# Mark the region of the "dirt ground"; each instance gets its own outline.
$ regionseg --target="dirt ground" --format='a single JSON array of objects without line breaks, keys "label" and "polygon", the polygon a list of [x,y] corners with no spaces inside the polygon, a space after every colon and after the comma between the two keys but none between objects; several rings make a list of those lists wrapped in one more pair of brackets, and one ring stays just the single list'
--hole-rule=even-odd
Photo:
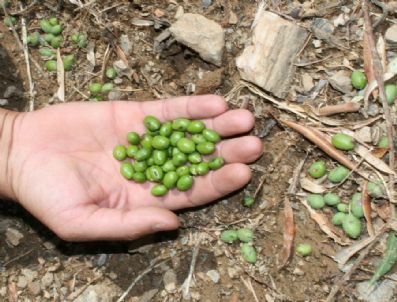
[{"label": "dirt ground", "polygon": [[[245,87],[229,99],[231,108],[247,105],[256,117],[256,125],[252,133],[262,138],[265,154],[252,166],[253,178],[246,188],[204,207],[179,212],[183,227],[177,232],[161,233],[129,243],[123,242],[68,243],[62,241],[15,203],[5,201],[0,203],[0,301],[116,301],[132,285],[124,301],[183,301],[183,286],[195,261],[194,270],[190,286],[190,298],[195,301],[324,301],[343,273],[332,258],[342,247],[324,233],[298,198],[290,197],[295,219],[295,245],[308,242],[313,248],[313,254],[304,258],[293,253],[290,262],[283,269],[279,267],[283,245],[284,221],[284,200],[294,171],[300,162],[306,158],[303,172],[315,160],[324,160],[330,169],[336,163],[303,137],[276,122],[274,118],[283,113],[272,104]],[[139,101],[190,94],[212,93],[226,96],[241,80],[235,60],[251,39],[251,27],[258,5],[255,0],[233,1],[142,1],[138,0],[84,1],[87,5],[81,8],[66,0],[58,11],[56,1],[26,1],[24,10],[13,0],[9,12],[20,12],[27,21],[29,33],[39,29],[39,19],[56,15],[64,26],[64,37],[77,30],[88,33],[89,46],[85,49],[79,49],[71,43],[66,43],[62,50],[63,54],[75,53],[77,62],[71,72],[66,73],[66,101],[89,101],[88,83],[101,79],[101,71],[107,46],[112,50],[105,64],[110,65],[121,57],[114,49],[123,34],[128,38],[129,49],[127,55],[130,66],[129,76],[120,78],[114,98]],[[339,47],[322,39],[320,48],[313,43],[320,40],[311,35],[299,57],[290,92],[283,102],[298,104],[309,102],[314,106],[336,103],[345,99],[346,95],[327,84],[313,100],[308,97],[320,80],[326,80],[345,66],[363,69],[362,42],[355,34],[363,29],[360,5],[354,1],[269,1],[268,9],[309,30],[314,17],[332,21],[344,13],[351,17],[350,22],[336,28],[334,35],[343,46]],[[222,25],[226,34],[226,44],[222,66],[218,67],[204,61],[193,51],[178,43],[173,43],[159,52],[154,51],[153,43],[160,33],[175,21],[174,17],[181,6],[185,12],[198,13]],[[16,87],[3,107],[14,110],[27,110],[30,97],[24,57],[12,32],[0,23],[0,100],[10,86]],[[244,262],[240,255],[238,243],[228,245],[218,239],[222,229],[251,227],[255,234],[255,246],[258,252],[258,260],[254,266]],[[370,278],[383,250],[382,246],[372,250],[360,267],[342,287],[337,295],[337,301],[359,301],[356,284]],[[35,89],[35,109],[53,105],[60,102],[53,97],[57,89],[56,75],[37,69],[33,63],[31,67]],[[346,180],[339,190],[345,199],[356,191],[361,184],[353,179]],[[382,33],[397,20],[391,15],[377,27],[377,32]],[[358,113],[338,115],[339,120],[359,121],[364,118]],[[253,196],[257,190],[256,203],[251,207],[243,206],[242,201],[245,195]],[[44,65],[37,48],[30,50],[31,58]],[[10,229],[17,232],[18,242],[10,242],[6,236]],[[377,6],[370,6],[375,18],[380,17],[382,10]],[[334,211],[328,207],[322,214],[330,219]],[[94,66],[88,61],[91,51],[96,61]],[[397,301],[395,288],[391,301]],[[207,9],[203,2],[212,2]],[[395,50],[391,47],[387,49],[393,55]],[[151,21],[140,24],[137,20]]]}]

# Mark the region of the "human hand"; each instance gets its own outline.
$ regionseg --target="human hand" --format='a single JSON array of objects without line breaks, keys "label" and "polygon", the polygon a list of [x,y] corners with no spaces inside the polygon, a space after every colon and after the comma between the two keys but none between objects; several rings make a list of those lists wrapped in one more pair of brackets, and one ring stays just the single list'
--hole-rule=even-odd
[{"label": "human hand", "polygon": [[192,189],[187,192],[171,191],[162,198],[151,196],[149,183],[141,184],[126,181],[119,173],[120,164],[112,156],[113,147],[118,144],[126,144],[126,133],[130,131],[144,132],[143,118],[147,115],[153,115],[164,121],[182,117],[194,119],[203,119],[208,127],[215,130],[225,137],[238,135],[249,131],[254,126],[254,118],[249,111],[241,109],[228,111],[224,100],[216,96],[193,96],[161,101],[136,102],[69,103],[50,107],[30,113],[20,113],[15,121],[9,160],[10,168],[8,183],[10,184],[10,197],[18,201],[30,212],[63,239],[73,241],[96,240],[131,240],[153,232],[175,229],[179,226],[178,217],[171,211],[184,208],[199,206],[217,199],[244,186],[251,178],[250,170],[245,164],[253,161],[259,157],[262,152],[262,144],[258,138],[250,136],[228,139],[218,144],[217,153],[225,158],[227,165],[202,177],[197,177]]}]

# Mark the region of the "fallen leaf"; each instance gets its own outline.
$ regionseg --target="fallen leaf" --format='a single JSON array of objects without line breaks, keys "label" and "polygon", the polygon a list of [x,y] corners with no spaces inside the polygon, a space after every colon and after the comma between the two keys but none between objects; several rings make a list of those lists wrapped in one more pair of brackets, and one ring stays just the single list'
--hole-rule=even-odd
[{"label": "fallen leaf", "polygon": [[372,212],[370,200],[368,192],[368,182],[366,179],[364,182],[361,198],[362,207],[363,207],[364,216],[367,222],[366,224],[368,233],[370,236],[374,236],[375,233],[374,230],[372,222],[372,218],[371,216]]},{"label": "fallen leaf", "polygon": [[281,264],[279,268],[280,269],[284,267],[288,262],[290,258],[292,249],[293,248],[293,244],[295,233],[294,217],[292,208],[288,197],[285,197],[284,202],[284,236],[283,249],[281,255],[281,261],[280,259]]},{"label": "fallen leaf", "polygon": [[396,173],[392,170],[390,168],[385,162],[378,158],[373,155],[372,154],[368,149],[361,145],[357,145],[354,150],[357,154],[361,156],[364,160],[378,170],[387,174],[394,174]]},{"label": "fallen leaf", "polygon": [[319,184],[318,184],[315,182],[306,177],[302,177],[301,179],[300,177],[300,184],[301,188],[309,192],[317,194],[321,194],[325,192],[326,190],[326,188]]}]

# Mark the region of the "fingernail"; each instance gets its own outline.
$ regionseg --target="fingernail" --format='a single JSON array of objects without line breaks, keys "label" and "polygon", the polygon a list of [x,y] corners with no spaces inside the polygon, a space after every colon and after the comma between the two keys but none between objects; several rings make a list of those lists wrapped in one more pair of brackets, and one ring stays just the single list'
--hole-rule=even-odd
[{"label": "fingernail", "polygon": [[152,226],[153,231],[157,232],[158,231],[166,230],[167,229],[167,225],[163,223],[159,223]]}]

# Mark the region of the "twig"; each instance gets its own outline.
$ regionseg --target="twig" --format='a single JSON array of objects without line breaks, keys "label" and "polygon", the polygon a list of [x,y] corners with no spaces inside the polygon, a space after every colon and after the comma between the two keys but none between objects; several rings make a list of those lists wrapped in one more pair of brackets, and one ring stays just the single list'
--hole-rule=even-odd
[{"label": "twig", "polygon": [[[30,98],[29,103],[29,111],[33,111],[34,109],[35,104],[34,91],[34,85],[32,80],[30,64],[28,47],[27,44],[27,34],[26,23],[25,18],[21,17],[22,28],[22,32],[23,50],[25,61],[27,73],[27,75],[29,83],[29,94]],[[22,9],[22,5],[21,3],[21,7]]]},{"label": "twig", "polygon": [[97,281],[98,280],[103,277],[103,275],[99,275],[90,281],[80,288],[75,292],[73,292],[67,297],[67,301],[73,301],[77,299],[84,291],[86,289],[93,283]]},{"label": "twig", "polygon": [[110,44],[108,44],[104,54],[103,59],[101,71],[101,82],[104,83],[106,79],[105,77],[106,72],[106,68],[110,55]]},{"label": "twig", "polygon": [[327,116],[341,113],[354,112],[358,112],[361,106],[359,103],[353,102],[346,102],[346,103],[334,105],[327,106],[320,108],[317,110],[313,110],[314,113],[319,116]]},{"label": "twig", "polygon": [[252,285],[251,280],[248,279],[248,280],[249,281],[245,280],[241,275],[240,278],[243,282],[243,283],[249,291],[251,291],[252,294],[254,298],[255,302],[259,302],[259,300],[254,289]]},{"label": "twig", "polygon": [[5,262],[3,266],[5,267],[11,263],[22,258],[31,253],[34,249],[31,249],[26,252],[14,258],[9,260],[10,261]]},{"label": "twig", "polygon": [[201,237],[199,236],[195,246],[194,246],[192,254],[192,258],[190,266],[188,275],[181,287],[181,289],[184,299],[190,299],[190,286],[193,275],[195,268],[196,263],[200,248],[201,241]]},{"label": "twig", "polygon": [[375,0],[370,0],[373,4],[381,8],[382,10],[382,16],[375,22],[374,27],[375,28],[383,22],[386,18],[389,12],[389,8],[388,8],[387,4],[382,3],[381,1]]},{"label": "twig", "polygon": [[377,243],[380,238],[380,236],[376,237],[375,237],[373,241],[362,251],[360,255],[357,259],[356,261],[350,268],[337,282],[332,289],[328,296],[326,300],[326,302],[333,302],[334,300],[335,295],[339,292],[340,288],[344,285],[344,283],[348,281],[353,273],[359,266],[363,260],[367,255],[375,244]]}]

